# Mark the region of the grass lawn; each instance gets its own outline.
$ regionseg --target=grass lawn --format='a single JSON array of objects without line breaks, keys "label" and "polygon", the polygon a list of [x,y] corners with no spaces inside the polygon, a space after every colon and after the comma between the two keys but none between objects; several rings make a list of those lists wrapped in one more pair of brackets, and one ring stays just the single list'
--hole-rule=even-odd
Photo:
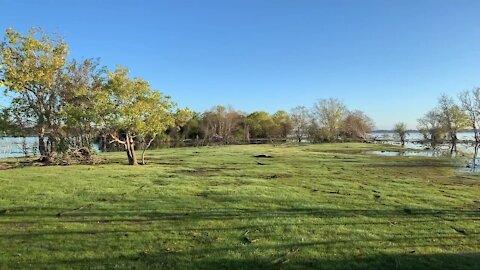
[{"label": "grass lawn", "polygon": [[[407,157],[386,157],[362,154],[363,150],[374,150],[387,147],[365,144],[326,144],[322,145],[260,145],[166,149],[147,152],[148,166],[125,166],[125,153],[108,154],[111,164],[94,165],[27,167],[0,171],[0,269],[340,269],[480,269],[480,175],[458,173],[447,158]],[[273,158],[254,158],[255,154],[269,154]]]}]

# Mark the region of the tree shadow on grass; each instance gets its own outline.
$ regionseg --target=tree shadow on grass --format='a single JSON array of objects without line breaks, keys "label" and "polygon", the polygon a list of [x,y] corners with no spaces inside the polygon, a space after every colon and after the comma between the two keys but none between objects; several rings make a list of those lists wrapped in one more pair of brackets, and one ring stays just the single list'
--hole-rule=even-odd
[{"label": "tree shadow on grass", "polygon": [[17,207],[7,209],[0,216],[19,216],[23,217],[34,216],[58,216],[57,213],[64,213],[62,217],[73,216],[137,216],[156,217],[166,219],[227,219],[233,217],[240,216],[256,218],[259,217],[265,217],[314,216],[327,218],[332,217],[354,217],[358,216],[371,217],[408,216],[430,216],[453,215],[459,215],[480,216],[480,209],[442,209],[420,208],[379,209],[336,209],[316,207],[301,207],[279,208],[255,209],[243,208],[223,209],[214,209],[208,210],[192,209],[191,211],[171,210],[164,212],[147,208],[143,209],[139,208],[121,211],[107,209],[94,211],[94,205],[86,207],[73,208]]},{"label": "tree shadow on grass", "polygon": [[[38,269],[50,269],[56,267],[66,267],[70,269],[244,269],[248,270],[259,269],[343,269],[381,269],[404,270],[447,270],[459,269],[466,270],[475,270],[480,269],[480,253],[436,254],[380,254],[373,256],[364,256],[360,254],[343,259],[310,258],[303,255],[301,246],[294,252],[287,250],[271,257],[258,256],[254,258],[225,258],[224,254],[205,254],[198,256],[191,256],[186,252],[167,251],[155,254],[151,254],[147,252],[131,255],[97,259],[83,259],[59,260],[41,264],[35,264]],[[20,265],[19,269],[24,267]]]},{"label": "tree shadow on grass", "polygon": [[160,211],[149,209],[109,210],[96,210],[92,207],[86,208],[79,210],[68,208],[39,208],[17,207],[10,209],[4,209],[0,215],[0,224],[6,222],[13,222],[11,218],[10,221],[1,220],[1,217],[20,218],[25,222],[27,218],[34,218],[35,221],[42,222],[36,218],[43,217],[57,217],[59,222],[68,222],[69,218],[84,218],[84,220],[78,220],[78,222],[87,222],[88,218],[93,218],[97,221],[131,221],[142,220],[159,221],[163,220],[190,221],[213,220],[227,220],[239,218],[244,219],[271,218],[299,218],[303,217],[324,218],[340,218],[345,217],[356,218],[404,218],[409,217],[417,219],[423,217],[450,218],[454,217],[475,218],[480,218],[480,209],[436,209],[414,208],[388,209],[384,210],[374,209],[339,209],[317,208],[302,208],[298,207],[286,208],[256,209],[223,209],[180,211]]},{"label": "tree shadow on grass", "polygon": [[[81,251],[71,256],[76,251],[70,247],[63,249],[70,256],[58,258],[53,256],[46,261],[37,261],[33,258],[4,258],[0,263],[9,263],[0,268],[29,269],[35,264],[35,269],[67,268],[72,269],[479,269],[480,253],[460,254],[420,254],[415,249],[426,250],[431,249],[448,251],[459,248],[467,239],[469,246],[480,244],[480,235],[477,229],[462,231],[462,227],[428,233],[424,231],[406,235],[387,234],[380,238],[357,235],[340,239],[301,241],[282,239],[272,235],[278,242],[263,242],[241,243],[242,236],[225,242],[194,246],[180,250],[173,248],[160,251],[163,247],[158,247],[153,251],[137,249],[142,247],[142,243],[131,246],[137,250],[118,250],[110,256],[101,253],[97,256],[109,256],[94,259],[85,257],[96,253]],[[140,209],[129,211],[99,211],[91,208],[68,212],[73,210],[50,208],[41,210],[46,212],[37,213],[40,209],[21,208],[22,211],[12,211],[0,216],[0,225],[30,222],[34,225],[45,225],[49,228],[56,227],[49,224],[74,222],[81,223],[106,223],[104,227],[87,227],[83,229],[58,231],[50,229],[7,232],[0,234],[0,240],[33,243],[40,241],[47,246],[66,239],[78,239],[97,246],[102,246],[104,240],[131,241],[127,235],[148,235],[160,231],[172,232],[163,236],[162,241],[171,243],[195,239],[187,237],[188,230],[216,234],[234,230],[238,233],[260,230],[264,227],[298,225],[292,221],[307,218],[313,218],[312,223],[302,225],[317,230],[324,230],[321,226],[371,224],[385,225],[392,219],[406,225],[417,222],[451,221],[476,222],[480,217],[480,212],[476,210],[432,209],[399,209],[393,210],[351,209],[292,208],[270,209],[239,209],[183,212],[163,212]],[[152,222],[164,222],[168,224],[198,224],[204,222],[220,221],[225,225],[219,228],[198,226],[185,228],[150,226]],[[372,256],[372,251],[379,253],[393,246],[398,249],[405,250],[404,254],[380,254]],[[267,223],[272,217],[283,222],[278,223],[248,225],[249,220],[263,219]],[[333,250],[341,250],[343,259],[328,259],[328,255],[322,255],[322,250],[330,250],[327,254],[334,254]],[[247,225],[240,226],[235,223],[226,223],[238,219]],[[54,214],[59,211],[65,213],[59,217]],[[362,250],[369,250],[368,255],[364,255]],[[266,238],[269,232],[262,232]],[[110,227],[109,222],[115,222]]]}]

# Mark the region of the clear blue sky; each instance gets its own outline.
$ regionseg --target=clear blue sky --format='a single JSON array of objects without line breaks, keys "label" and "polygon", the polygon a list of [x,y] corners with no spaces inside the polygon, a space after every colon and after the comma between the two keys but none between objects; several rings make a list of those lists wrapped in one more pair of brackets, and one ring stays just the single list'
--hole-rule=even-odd
[{"label": "clear blue sky", "polygon": [[378,128],[390,128],[396,121],[406,121],[410,127],[415,127],[417,118],[435,105],[437,97],[442,93],[454,95],[463,90],[480,85],[480,1],[452,0],[373,1],[319,0],[230,0],[110,1],[84,0],[80,1],[0,0],[0,30],[12,27],[25,33],[30,26],[40,26],[49,32],[59,32],[70,45],[71,57],[78,58],[100,57],[103,64],[111,68],[118,64],[129,67],[133,75],[145,78],[157,89],[172,96],[181,106],[187,106],[194,110],[203,111],[217,104],[230,105],[244,111],[265,110],[271,112],[281,109],[289,110],[296,105],[309,106],[319,98],[337,97],[351,108],[363,110],[375,120]]}]

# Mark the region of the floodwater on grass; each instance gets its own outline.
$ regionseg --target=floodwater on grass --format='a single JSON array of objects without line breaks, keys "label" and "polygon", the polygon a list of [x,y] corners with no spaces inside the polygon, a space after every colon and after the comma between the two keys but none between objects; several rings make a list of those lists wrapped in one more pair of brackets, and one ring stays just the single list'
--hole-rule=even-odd
[{"label": "floodwater on grass", "polygon": [[364,153],[369,154],[385,156],[413,156],[432,157],[438,157],[451,156],[451,154],[444,151],[436,150],[432,151],[367,151]]},{"label": "floodwater on grass", "polygon": [[458,171],[460,172],[469,173],[479,173],[480,171],[480,158],[476,158],[469,160],[467,163],[467,165],[460,167]]},{"label": "floodwater on grass", "polygon": [[477,155],[477,150],[473,155],[473,157],[469,157],[469,153],[465,154],[450,153],[450,151],[441,150],[437,150],[425,151],[396,151],[392,150],[388,151],[365,151],[366,155],[367,154],[377,155],[395,157],[393,156],[412,156],[431,157],[435,158],[446,157],[450,157],[455,160],[455,165],[451,166],[458,166],[458,172],[465,173],[480,173],[480,159]]}]

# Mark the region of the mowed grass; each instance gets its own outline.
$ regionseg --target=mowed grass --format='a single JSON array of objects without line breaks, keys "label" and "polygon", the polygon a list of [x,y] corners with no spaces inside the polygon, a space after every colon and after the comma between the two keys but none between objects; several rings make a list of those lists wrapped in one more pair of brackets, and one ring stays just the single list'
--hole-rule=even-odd
[{"label": "mowed grass", "polygon": [[[0,269],[388,269],[480,269],[480,175],[458,173],[448,158],[405,157],[386,157],[363,154],[363,150],[376,150],[389,147],[363,144],[326,144],[322,145],[258,145],[165,149],[147,152],[148,166],[125,166],[125,153],[108,154],[111,164],[93,165],[29,167],[0,171]],[[255,154],[268,154],[273,158],[254,158]]]}]

